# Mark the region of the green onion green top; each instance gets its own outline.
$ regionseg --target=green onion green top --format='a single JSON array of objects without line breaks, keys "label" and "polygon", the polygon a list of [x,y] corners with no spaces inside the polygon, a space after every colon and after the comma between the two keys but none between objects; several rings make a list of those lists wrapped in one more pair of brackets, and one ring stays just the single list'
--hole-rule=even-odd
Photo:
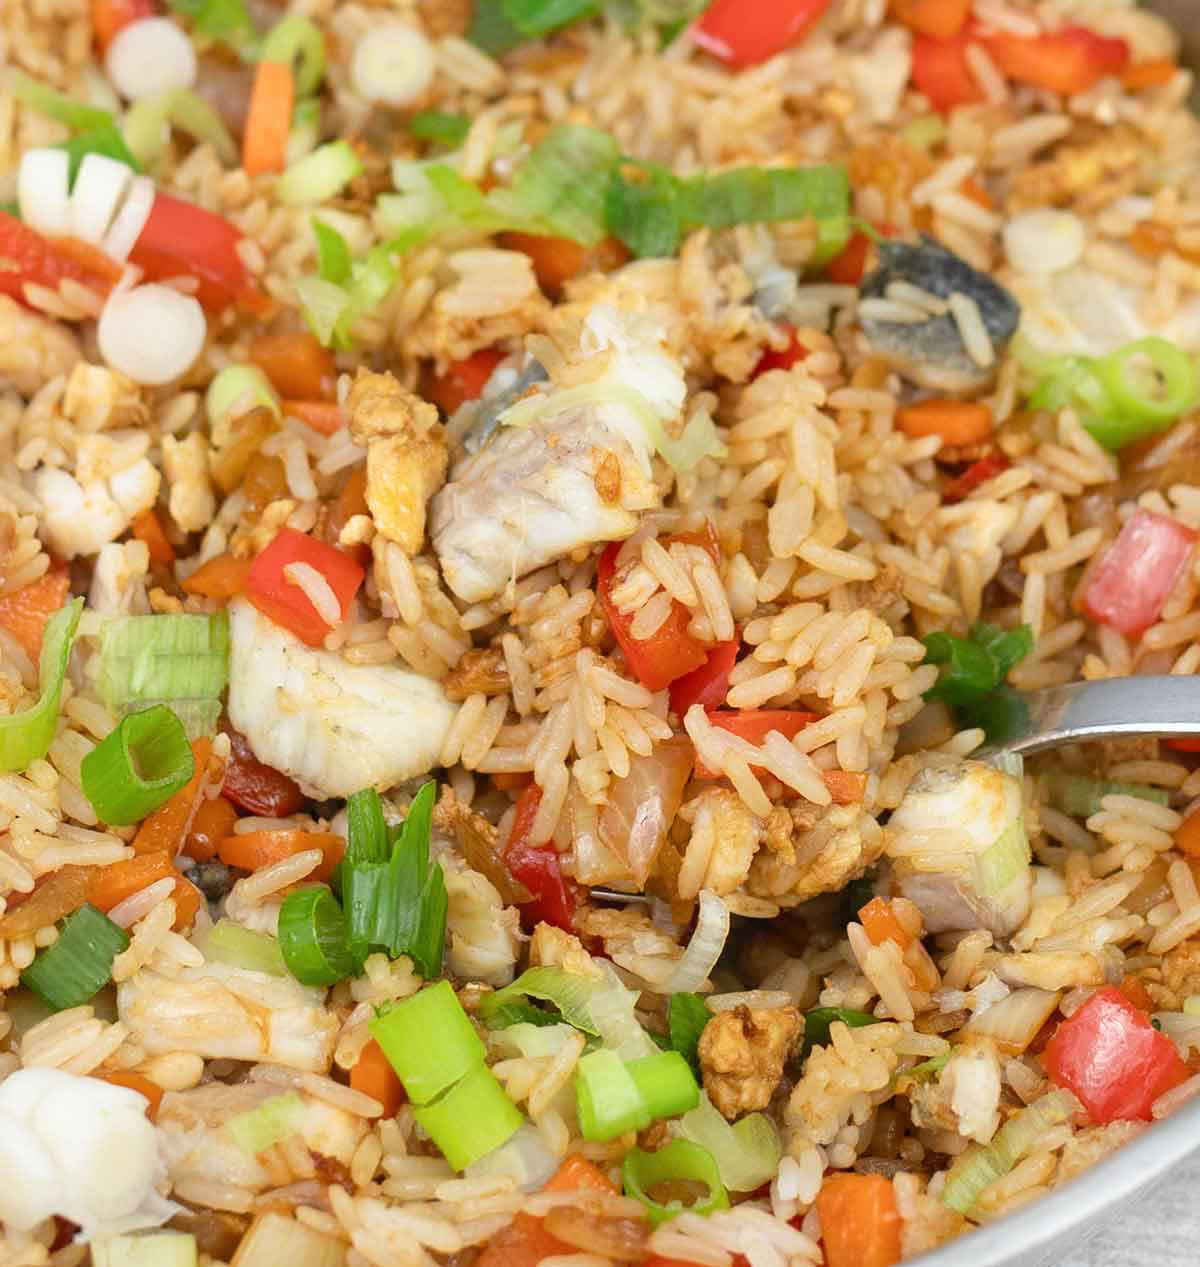
[{"label": "green onion green top", "polygon": [[68,916],[61,924],[57,941],[41,950],[21,975],[22,984],[35,993],[56,1011],[77,1007],[91,1000],[111,979],[113,959],[128,947],[129,939],[124,931],[93,906],[84,905]]}]

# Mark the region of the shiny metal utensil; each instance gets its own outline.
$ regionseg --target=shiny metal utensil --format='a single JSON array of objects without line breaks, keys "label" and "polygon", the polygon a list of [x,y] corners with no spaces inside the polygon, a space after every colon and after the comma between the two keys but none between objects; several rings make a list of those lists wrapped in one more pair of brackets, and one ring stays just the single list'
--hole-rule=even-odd
[{"label": "shiny metal utensil", "polygon": [[996,748],[1024,756],[1067,744],[1135,736],[1158,737],[1200,737],[1200,676],[1138,676],[1064,685],[1020,695],[1024,718],[1019,718],[1015,730]]}]

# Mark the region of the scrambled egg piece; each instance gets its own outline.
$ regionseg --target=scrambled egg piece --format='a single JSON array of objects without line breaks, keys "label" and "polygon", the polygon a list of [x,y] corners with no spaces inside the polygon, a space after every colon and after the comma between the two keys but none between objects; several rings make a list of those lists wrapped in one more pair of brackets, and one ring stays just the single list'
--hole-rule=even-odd
[{"label": "scrambled egg piece", "polygon": [[699,1056],[705,1089],[715,1107],[729,1120],[766,1107],[783,1077],[784,1064],[803,1028],[802,1017],[796,1008],[753,1009],[740,1005],[733,1010],[719,1013],[705,1025],[699,1044]]}]

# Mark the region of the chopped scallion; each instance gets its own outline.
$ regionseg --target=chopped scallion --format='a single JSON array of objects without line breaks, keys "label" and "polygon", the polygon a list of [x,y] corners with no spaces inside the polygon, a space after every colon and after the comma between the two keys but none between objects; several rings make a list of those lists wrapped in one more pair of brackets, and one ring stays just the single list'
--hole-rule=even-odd
[{"label": "chopped scallion", "polygon": [[698,1047],[701,1035],[712,1015],[702,997],[693,993],[680,992],[670,996],[667,1008],[668,1032],[671,1048],[682,1055],[694,1069],[698,1066]]},{"label": "chopped scallion", "polygon": [[[677,1139],[655,1152],[648,1152],[636,1147],[627,1154],[622,1165],[622,1179],[625,1193],[645,1205],[650,1225],[657,1225],[686,1212],[707,1215],[719,1210],[729,1208],[729,1199],[716,1162],[706,1149],[686,1139]],[[657,1185],[678,1185],[684,1182],[702,1184],[707,1190],[706,1195],[687,1205],[677,1198],[661,1201],[652,1194]]]},{"label": "chopped scallion", "polygon": [[485,1048],[448,982],[444,980],[383,1010],[369,1025],[369,1029],[398,1075],[410,1100],[415,1104],[427,1104],[435,1099],[486,1058]]},{"label": "chopped scallion", "polygon": [[336,195],[363,170],[361,161],[351,146],[344,140],[325,143],[285,170],[277,182],[276,195],[286,205],[316,204]]},{"label": "chopped scallion", "polygon": [[351,276],[352,260],[348,245],[342,234],[325,222],[314,216],[312,220],[312,228],[317,247],[317,259],[318,275],[322,280],[339,286],[345,283]]},{"label": "chopped scallion", "polygon": [[626,1064],[612,1051],[602,1049],[584,1055],[577,1066],[576,1083],[577,1113],[581,1131],[585,1139],[597,1142],[606,1142],[628,1132],[644,1129],[650,1122],[642,1095]]},{"label": "chopped scallion", "polygon": [[300,984],[311,986],[329,986],[351,975],[356,965],[347,948],[345,922],[337,900],[329,889],[322,887],[297,889],[287,895],[280,909],[278,928],[279,945],[288,969]]},{"label": "chopped scallion", "polygon": [[304,1113],[304,1103],[294,1091],[270,1097],[255,1108],[234,1116],[226,1122],[226,1130],[240,1149],[251,1156],[261,1153],[294,1133]]},{"label": "chopped scallion", "polygon": [[287,968],[277,938],[246,928],[227,919],[220,919],[208,932],[204,938],[203,950],[206,958],[235,967],[274,976],[287,976]]},{"label": "chopped scallion", "polygon": [[172,711],[163,704],[129,714],[83,759],[80,770],[82,788],[101,821],[111,825],[125,826],[139,822],[165,802],[190,780],[195,770],[193,754],[182,724]]},{"label": "chopped scallion", "polygon": [[47,752],[56,732],[61,697],[71,646],[83,607],[83,598],[76,598],[50,617],[44,628],[39,667],[39,697],[36,703],[21,711],[0,717],[0,771],[21,772]]},{"label": "chopped scallion", "polygon": [[93,906],[84,905],[63,920],[56,942],[40,951],[21,975],[22,984],[35,993],[57,1012],[80,1006],[95,996],[111,978],[113,959],[128,947],[129,939],[124,931]]},{"label": "chopped scallion", "polygon": [[266,407],[279,419],[282,413],[278,397],[263,371],[254,365],[232,365],[220,370],[208,387],[205,398],[206,412],[211,426],[218,427],[236,407],[238,417],[254,408]]},{"label": "chopped scallion", "polygon": [[432,1103],[413,1106],[414,1117],[441,1151],[455,1170],[462,1171],[506,1142],[522,1125],[523,1117],[489,1068],[481,1062]]},{"label": "chopped scallion", "polygon": [[321,100],[317,97],[309,97],[297,101],[293,109],[292,124],[285,151],[285,166],[291,166],[312,152],[321,141]]},{"label": "chopped scallion", "polygon": [[471,123],[467,116],[435,110],[418,111],[409,121],[408,126],[413,136],[421,140],[436,141],[452,149],[457,149],[463,144],[470,129]]},{"label": "chopped scallion", "polygon": [[596,993],[604,988],[602,982],[553,966],[537,966],[528,969],[509,985],[484,996],[479,1007],[479,1015],[490,1027],[507,1008],[519,1005],[532,998],[553,1004],[565,1022],[593,1037],[599,1036],[600,1030],[589,1009],[589,1002]]},{"label": "chopped scallion", "polygon": [[1102,797],[1115,794],[1136,797],[1165,806],[1169,804],[1170,796],[1166,790],[1145,785],[1101,780],[1055,770],[1043,775],[1041,781],[1044,794],[1054,808],[1073,817],[1086,818],[1101,811]]},{"label": "chopped scallion", "polygon": [[320,30],[312,20],[299,14],[290,14],[278,22],[265,37],[259,53],[259,60],[285,63],[293,68],[296,95],[302,97],[310,96],[318,90],[325,71],[325,49],[324,38]]},{"label": "chopped scallion", "polygon": [[967,640],[940,630],[925,636],[926,663],[947,666],[939,680],[925,695],[926,700],[942,699],[955,710],[962,725],[982,727],[993,742],[998,742],[1019,723],[1024,702],[1002,684],[1009,673],[1033,648],[1033,634],[1027,625],[1008,632],[997,626],[981,622],[973,626]]},{"label": "chopped scallion", "polygon": [[775,1176],[782,1151],[780,1136],[771,1119],[761,1112],[748,1114],[732,1124],[713,1106],[707,1095],[703,1095],[698,1105],[679,1120],[680,1135],[708,1151],[717,1163],[722,1181],[728,1189],[737,1192],[752,1192]]},{"label": "chopped scallion", "polygon": [[124,124],[124,140],[140,162],[147,165],[155,163],[165,148],[171,126],[199,141],[211,144],[221,160],[229,164],[236,159],[239,148],[219,115],[207,101],[191,90],[178,88],[132,103],[126,114]]},{"label": "chopped scallion", "polygon": [[6,85],[16,99],[32,109],[65,125],[73,131],[81,133],[116,130],[115,118],[110,111],[73,100],[18,70],[10,70]]},{"label": "chopped scallion", "polygon": [[244,0],[168,0],[169,8],[191,19],[195,33],[209,39],[227,44],[244,57],[252,56],[257,42],[257,35]]},{"label": "chopped scallion", "polygon": [[69,179],[72,185],[84,158],[89,154],[96,153],[125,164],[135,171],[140,171],[139,163],[120,132],[113,128],[106,127],[80,133],[62,144],[69,157]]},{"label": "chopped scallion", "polygon": [[801,1058],[805,1058],[814,1046],[827,1046],[830,1041],[830,1025],[837,1020],[851,1028],[877,1024],[879,1019],[870,1014],[852,1009],[829,1007],[821,1007],[808,1011],[804,1016],[804,1031]]}]

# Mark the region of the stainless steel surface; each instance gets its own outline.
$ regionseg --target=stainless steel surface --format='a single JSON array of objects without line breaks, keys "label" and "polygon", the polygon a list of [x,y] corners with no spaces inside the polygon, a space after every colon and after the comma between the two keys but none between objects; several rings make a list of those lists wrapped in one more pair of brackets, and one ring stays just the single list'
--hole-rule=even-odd
[{"label": "stainless steel surface", "polygon": [[1022,695],[1028,714],[1023,728],[1001,745],[1006,750],[1024,755],[1067,744],[1133,736],[1170,737],[1200,737],[1200,676],[1138,676],[1055,687]]}]

